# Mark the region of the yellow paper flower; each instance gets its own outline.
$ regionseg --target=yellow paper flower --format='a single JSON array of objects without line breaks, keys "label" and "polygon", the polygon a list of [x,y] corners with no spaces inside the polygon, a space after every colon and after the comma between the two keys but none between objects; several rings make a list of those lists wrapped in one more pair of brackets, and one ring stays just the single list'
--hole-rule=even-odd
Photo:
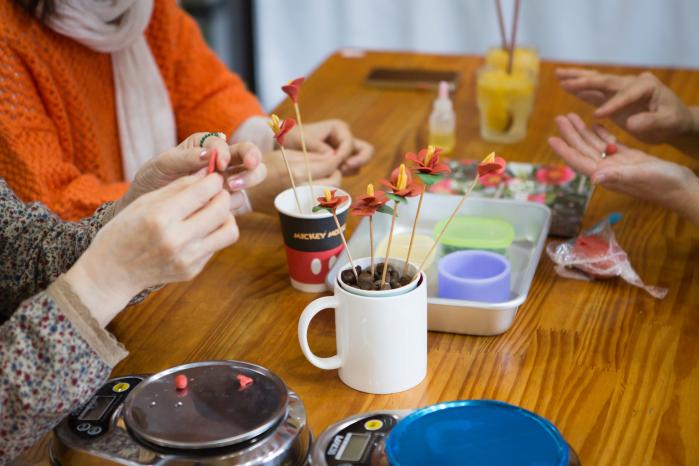
[{"label": "yellow paper flower", "polygon": [[373,184],[368,184],[367,187],[367,196],[374,197],[375,195],[374,188]]},{"label": "yellow paper flower", "polygon": [[326,201],[331,201],[333,197],[332,194],[328,188],[324,189],[324,196]]}]

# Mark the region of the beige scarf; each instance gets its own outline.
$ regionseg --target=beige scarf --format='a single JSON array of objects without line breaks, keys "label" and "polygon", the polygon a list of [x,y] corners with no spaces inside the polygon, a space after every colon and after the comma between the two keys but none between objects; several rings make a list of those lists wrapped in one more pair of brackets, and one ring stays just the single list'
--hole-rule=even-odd
[{"label": "beige scarf", "polygon": [[153,0],[57,0],[56,12],[47,25],[59,34],[66,36],[97,52],[111,54],[115,90],[117,115],[123,168],[126,179],[131,181],[141,165],[154,156],[176,145],[176,130],[174,114],[166,87],[144,35],[153,10]]}]

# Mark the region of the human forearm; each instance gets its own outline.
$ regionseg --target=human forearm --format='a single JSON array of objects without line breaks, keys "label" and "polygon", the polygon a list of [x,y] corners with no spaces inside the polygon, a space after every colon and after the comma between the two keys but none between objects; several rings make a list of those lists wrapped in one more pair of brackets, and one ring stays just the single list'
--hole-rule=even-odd
[{"label": "human forearm", "polygon": [[0,326],[0,379],[3,385],[0,396],[0,464],[11,460],[51,429],[68,413],[86,401],[107,378],[113,366],[126,355],[125,350],[110,335],[91,320],[62,286],[60,279],[45,292],[41,292],[22,303],[15,311],[11,318]]},{"label": "human forearm", "polygon": [[682,194],[675,202],[675,210],[686,219],[698,227],[699,227],[699,179],[691,170],[687,169],[687,175]]},{"label": "human forearm", "polygon": [[672,138],[670,142],[675,148],[688,155],[699,158],[699,106],[688,107],[689,112],[687,120],[683,127],[674,138]]}]

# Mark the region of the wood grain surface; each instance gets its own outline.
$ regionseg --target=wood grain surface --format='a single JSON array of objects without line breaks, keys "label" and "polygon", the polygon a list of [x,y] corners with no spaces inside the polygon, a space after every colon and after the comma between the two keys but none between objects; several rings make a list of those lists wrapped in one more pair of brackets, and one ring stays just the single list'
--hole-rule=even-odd
[{"label": "wood grain surface", "polygon": [[[266,366],[284,379],[304,400],[312,429],[317,435],[332,422],[356,413],[377,409],[414,408],[446,400],[488,398],[502,400],[537,412],[555,423],[586,465],[699,465],[699,230],[673,213],[597,188],[585,217],[587,227],[611,211],[623,212],[625,218],[614,230],[640,276],[648,283],[670,288],[667,298],[658,300],[622,281],[586,282],[558,278],[548,257],[543,255],[528,298],[519,311],[512,329],[498,337],[479,337],[429,332],[429,375],[417,388],[395,395],[372,396],[352,390],[340,382],[336,372],[317,369],[304,359],[297,341],[297,320],[304,307],[319,295],[298,293],[288,285],[285,257],[277,217],[256,214],[240,219],[241,240],[216,256],[199,277],[188,283],[167,286],[140,305],[121,313],[110,328],[132,353],[114,370],[114,375],[155,372],[189,361],[224,358],[245,360]],[[372,67],[419,67],[460,71],[462,77],[454,97],[458,121],[455,156],[479,159],[493,149],[510,161],[557,162],[545,140],[555,133],[554,115],[575,111],[591,123],[591,108],[562,92],[553,75],[556,63],[542,63],[539,88],[525,141],[504,147],[481,141],[475,98],[475,70],[483,63],[480,57],[375,52],[359,58],[331,55],[304,83],[301,103],[305,122],[333,117],[347,120],[356,135],[375,144],[376,156],[360,176],[345,179],[343,187],[355,195],[362,192],[366,183],[386,175],[406,151],[424,145],[426,122],[435,96],[429,92],[367,88],[361,82]],[[688,103],[699,104],[699,71],[657,69],[652,70]],[[313,350],[324,356],[335,354],[333,311],[326,311],[313,321],[310,333]],[[667,146],[646,147],[610,126],[621,141],[698,170],[699,163]],[[293,107],[286,101],[276,109],[280,116],[293,116]],[[597,67],[614,73],[638,73],[638,68]]]}]

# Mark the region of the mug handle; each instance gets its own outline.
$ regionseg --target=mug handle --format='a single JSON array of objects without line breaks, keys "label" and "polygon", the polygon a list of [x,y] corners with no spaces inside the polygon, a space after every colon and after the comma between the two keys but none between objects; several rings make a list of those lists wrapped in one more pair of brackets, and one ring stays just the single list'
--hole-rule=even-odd
[{"label": "mug handle", "polygon": [[312,352],[308,343],[307,334],[310,323],[314,316],[321,311],[327,309],[334,309],[340,305],[340,301],[334,296],[325,296],[317,299],[310,303],[304,310],[301,315],[298,326],[298,336],[300,345],[303,353],[308,360],[315,366],[321,369],[329,370],[341,368],[341,360],[338,354],[331,357],[322,358],[317,356]]}]

